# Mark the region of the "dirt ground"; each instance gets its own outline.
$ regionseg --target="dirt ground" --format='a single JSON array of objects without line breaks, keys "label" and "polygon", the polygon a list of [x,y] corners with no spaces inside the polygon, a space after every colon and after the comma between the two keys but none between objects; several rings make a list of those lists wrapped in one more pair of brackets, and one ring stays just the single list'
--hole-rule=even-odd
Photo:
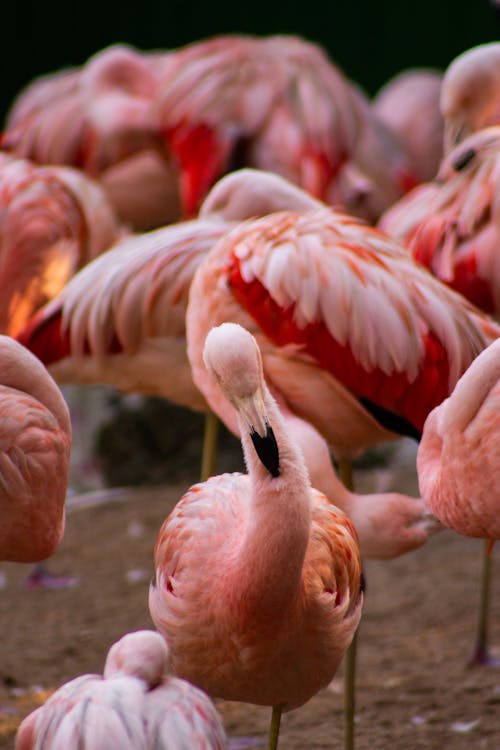
[{"label": "dirt ground", "polygon": [[[359,635],[357,694],[356,750],[500,750],[500,669],[468,667],[476,626],[482,543],[445,532],[434,537],[421,549],[393,561],[366,561],[367,597]],[[78,584],[71,588],[27,590],[22,584],[30,567],[12,564],[0,564],[0,749],[12,748],[15,729],[21,719],[61,683],[85,672],[100,672],[107,648],[127,631],[153,627],[148,611],[147,595],[152,569],[152,548],[161,522],[191,481],[187,475],[161,487],[114,490],[109,503],[93,508],[91,493],[75,510],[70,501],[65,538],[50,562],[51,572],[78,576]],[[314,750],[343,747],[342,676],[340,672],[331,687],[283,718],[279,750]],[[264,745],[270,710],[249,705],[218,702],[232,748],[260,748]],[[404,446],[393,453],[389,465],[357,470],[356,479],[359,490],[399,488],[415,494],[414,449]],[[497,552],[493,573],[491,640],[500,646],[500,556]]]}]

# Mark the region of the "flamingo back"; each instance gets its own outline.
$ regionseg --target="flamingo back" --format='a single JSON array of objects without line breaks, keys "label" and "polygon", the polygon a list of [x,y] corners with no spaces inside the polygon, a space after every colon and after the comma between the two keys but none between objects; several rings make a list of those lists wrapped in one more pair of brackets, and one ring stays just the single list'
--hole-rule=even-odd
[{"label": "flamingo back", "polygon": [[[500,331],[479,311],[416,264],[404,248],[381,233],[343,214],[325,208],[301,214],[283,212],[238,226],[214,247],[195,274],[187,313],[188,350],[196,383],[206,393],[213,391],[198,366],[200,332],[196,326],[210,326],[229,319],[237,320],[257,335],[265,363],[281,358],[284,366],[274,368],[270,382],[287,398],[296,391],[295,364],[317,370],[325,399],[293,399],[293,406],[297,413],[327,431],[326,438],[334,438],[337,419],[332,409],[330,429],[318,413],[328,411],[325,391],[333,380],[392,430],[417,437],[430,410],[445,397],[471,361]],[[330,401],[338,405],[340,395],[330,386]]]}]

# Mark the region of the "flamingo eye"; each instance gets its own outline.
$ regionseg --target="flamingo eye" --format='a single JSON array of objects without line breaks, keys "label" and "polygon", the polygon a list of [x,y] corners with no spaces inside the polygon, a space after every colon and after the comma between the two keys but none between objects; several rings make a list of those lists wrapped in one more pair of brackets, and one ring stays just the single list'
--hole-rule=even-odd
[{"label": "flamingo eye", "polygon": [[465,168],[476,156],[476,152],[473,148],[469,148],[460,154],[453,163],[453,168],[458,172]]}]

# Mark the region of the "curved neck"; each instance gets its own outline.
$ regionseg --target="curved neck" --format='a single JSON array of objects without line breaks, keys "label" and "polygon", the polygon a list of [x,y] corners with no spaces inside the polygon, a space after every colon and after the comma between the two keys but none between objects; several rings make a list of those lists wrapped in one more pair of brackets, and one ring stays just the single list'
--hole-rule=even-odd
[{"label": "curved neck", "polygon": [[311,500],[309,479],[302,454],[288,438],[284,421],[269,391],[265,389],[264,396],[267,413],[279,447],[279,476],[273,477],[263,465],[256,453],[245,422],[241,419],[239,425],[245,460],[250,477],[250,495],[247,516],[237,562],[238,589],[242,592],[241,606],[245,609],[256,611],[264,618],[272,611],[275,615],[278,607],[282,609],[293,604],[301,590],[301,581],[305,555],[310,536],[311,516]]},{"label": "curved neck", "polygon": [[35,398],[53,414],[61,428],[69,435],[71,430],[69,413],[66,403],[58,387],[41,362],[21,345],[8,337],[6,343],[0,336],[0,385],[14,388]]},{"label": "curved neck", "polygon": [[500,341],[497,341],[481,352],[458,381],[451,395],[444,403],[442,430],[447,431],[458,430],[463,431],[473,420],[490,392],[500,379]]}]

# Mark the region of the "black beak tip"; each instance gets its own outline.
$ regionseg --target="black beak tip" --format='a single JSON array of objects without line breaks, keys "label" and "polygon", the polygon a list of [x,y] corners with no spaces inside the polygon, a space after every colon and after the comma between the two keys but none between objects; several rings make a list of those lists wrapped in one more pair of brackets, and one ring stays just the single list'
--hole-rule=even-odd
[{"label": "black beak tip", "polygon": [[274,432],[268,423],[265,437],[261,437],[256,431],[252,430],[250,434],[253,443],[257,454],[261,462],[273,477],[277,477],[280,475],[279,464],[279,452]]}]

